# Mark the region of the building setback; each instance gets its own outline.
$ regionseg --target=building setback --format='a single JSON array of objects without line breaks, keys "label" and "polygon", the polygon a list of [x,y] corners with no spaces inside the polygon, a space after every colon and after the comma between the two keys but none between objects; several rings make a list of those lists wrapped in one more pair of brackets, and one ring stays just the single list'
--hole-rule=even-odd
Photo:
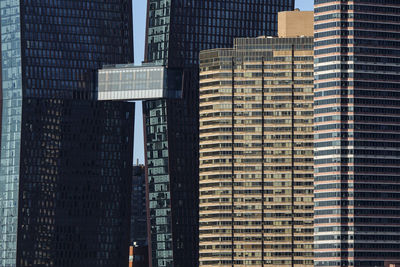
[{"label": "building setback", "polygon": [[[279,13],[279,37],[239,38],[235,40],[233,49],[220,49],[201,51],[200,56],[200,203],[200,217],[199,234],[200,266],[313,266],[313,36],[313,13],[294,11]],[[298,23],[304,27],[292,27]]]},{"label": "building setback", "polygon": [[150,100],[143,102],[145,127],[146,161],[148,168],[149,213],[150,221],[149,238],[151,267],[166,266],[198,266],[198,168],[199,164],[198,149],[199,144],[198,133],[199,122],[198,103],[198,76],[199,50],[231,46],[234,37],[252,37],[277,34],[277,12],[294,9],[294,0],[236,0],[232,1],[220,0],[189,1],[165,0],[148,0],[145,64],[162,65],[171,70],[178,69],[183,73],[180,88],[182,98]]},{"label": "building setback", "polygon": [[96,102],[94,96],[95,70],[107,63],[133,62],[131,0],[99,1],[35,1],[15,0],[1,2],[1,75],[2,103],[0,189],[0,266],[127,266],[129,247],[129,196],[131,180],[131,173],[134,106],[128,103]]},{"label": "building setback", "polygon": [[373,0],[340,1],[315,0],[315,99],[314,103],[315,123],[315,266],[368,266],[380,267],[394,265],[400,258],[400,125],[400,94],[399,90],[400,74],[400,2],[396,0],[377,1]]}]

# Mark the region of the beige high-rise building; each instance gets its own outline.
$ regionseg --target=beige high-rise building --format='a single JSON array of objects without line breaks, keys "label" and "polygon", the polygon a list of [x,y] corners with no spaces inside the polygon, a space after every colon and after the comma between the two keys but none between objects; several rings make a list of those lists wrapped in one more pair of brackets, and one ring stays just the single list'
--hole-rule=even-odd
[{"label": "beige high-rise building", "polygon": [[294,11],[286,11],[278,13],[278,37],[288,38],[289,37],[314,36],[314,11],[302,11],[296,10]]},{"label": "beige high-rise building", "polygon": [[[201,266],[313,266],[313,44],[312,29],[304,28],[281,32],[280,37],[240,38],[235,40],[234,49],[219,49],[203,51],[200,55],[200,230],[199,245]],[[289,24],[291,18],[313,19],[312,14],[295,11],[297,16],[291,16],[291,12],[280,17],[279,23]],[[304,25],[312,27],[312,22]]]}]

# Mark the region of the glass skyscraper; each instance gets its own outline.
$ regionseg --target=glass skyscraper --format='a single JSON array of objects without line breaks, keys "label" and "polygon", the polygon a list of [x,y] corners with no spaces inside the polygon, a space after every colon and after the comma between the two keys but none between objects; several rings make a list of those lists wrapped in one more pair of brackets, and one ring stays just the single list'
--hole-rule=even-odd
[{"label": "glass skyscraper", "polygon": [[165,66],[170,69],[182,69],[182,98],[150,100],[143,102],[145,126],[146,158],[148,168],[149,210],[150,228],[149,239],[151,263],[153,267],[164,266],[198,266],[198,186],[199,149],[198,76],[199,51],[205,49],[231,47],[235,37],[255,37],[265,35],[275,35],[277,30],[277,12],[294,9],[294,0],[230,0],[179,1],[175,0],[148,0],[145,63]]},{"label": "glass skyscraper", "polygon": [[400,2],[396,0],[361,0],[349,1],[315,0],[315,99],[314,104],[315,124],[315,266],[345,266],[380,267],[387,266],[400,259],[400,133],[400,94],[399,90],[400,74],[400,21]]},{"label": "glass skyscraper", "polygon": [[129,191],[131,179],[133,105],[128,103],[97,102],[94,97],[95,71],[104,64],[133,62],[131,0],[100,1],[22,0],[2,0],[0,4],[1,28],[1,88],[2,102],[0,192],[0,265],[9,267],[16,266],[121,266],[127,262],[129,234],[122,232],[129,228]]}]

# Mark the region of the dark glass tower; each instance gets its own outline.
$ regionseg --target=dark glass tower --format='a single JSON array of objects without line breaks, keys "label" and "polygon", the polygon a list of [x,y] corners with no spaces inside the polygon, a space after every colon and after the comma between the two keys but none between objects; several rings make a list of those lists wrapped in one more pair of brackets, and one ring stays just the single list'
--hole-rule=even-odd
[{"label": "dark glass tower", "polygon": [[400,93],[399,89],[400,75],[400,2],[396,0],[377,1],[373,0],[337,1],[331,0],[315,0],[315,99],[314,104],[315,128],[315,266],[347,266],[378,267],[389,266],[400,259],[400,165]]},{"label": "dark glass tower", "polygon": [[124,232],[129,228],[129,196],[131,177],[133,122],[133,105],[126,103],[96,102],[94,96],[95,70],[107,63],[133,62],[131,0],[94,1],[28,0],[11,1],[1,1],[1,27],[2,109],[0,187],[0,266],[122,266],[128,263],[128,252],[129,234]]},{"label": "dark glass tower", "polygon": [[148,167],[149,215],[150,224],[149,235],[151,265],[155,267],[162,266],[198,266],[198,172],[199,162],[198,149],[199,145],[198,74],[199,51],[206,49],[232,47],[234,37],[255,37],[265,35],[277,35],[277,12],[294,9],[294,0],[235,0],[231,1],[217,0],[194,1],[190,0],[148,0],[145,63],[163,65],[170,69],[181,69],[183,74],[181,99],[166,99],[144,101],[146,157]]},{"label": "dark glass tower", "polygon": [[147,199],[145,172],[146,169],[144,165],[137,165],[133,167],[132,185],[131,204],[131,217],[130,240],[130,253],[129,262],[131,267],[148,267],[148,249],[147,226],[147,207],[146,203]]},{"label": "dark glass tower", "polygon": [[146,196],[145,173],[145,166],[141,165],[133,166],[132,186],[131,209],[131,218],[130,245],[135,246],[142,247],[147,246],[147,223],[146,200]]}]

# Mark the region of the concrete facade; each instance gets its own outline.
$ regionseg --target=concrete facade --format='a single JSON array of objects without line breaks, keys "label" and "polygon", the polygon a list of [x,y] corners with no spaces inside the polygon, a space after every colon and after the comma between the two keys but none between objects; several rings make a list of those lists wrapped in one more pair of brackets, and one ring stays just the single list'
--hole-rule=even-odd
[{"label": "concrete facade", "polygon": [[199,230],[200,266],[296,266],[309,267],[313,266],[313,109],[313,37],[286,38],[262,38],[237,38],[233,49],[220,49],[203,51],[200,55],[200,222]]},{"label": "concrete facade", "polygon": [[313,26],[314,20],[314,15],[313,11],[299,11],[298,9],[294,11],[279,12],[278,17],[278,37],[292,37],[309,36],[313,36],[313,32],[314,28]]}]

